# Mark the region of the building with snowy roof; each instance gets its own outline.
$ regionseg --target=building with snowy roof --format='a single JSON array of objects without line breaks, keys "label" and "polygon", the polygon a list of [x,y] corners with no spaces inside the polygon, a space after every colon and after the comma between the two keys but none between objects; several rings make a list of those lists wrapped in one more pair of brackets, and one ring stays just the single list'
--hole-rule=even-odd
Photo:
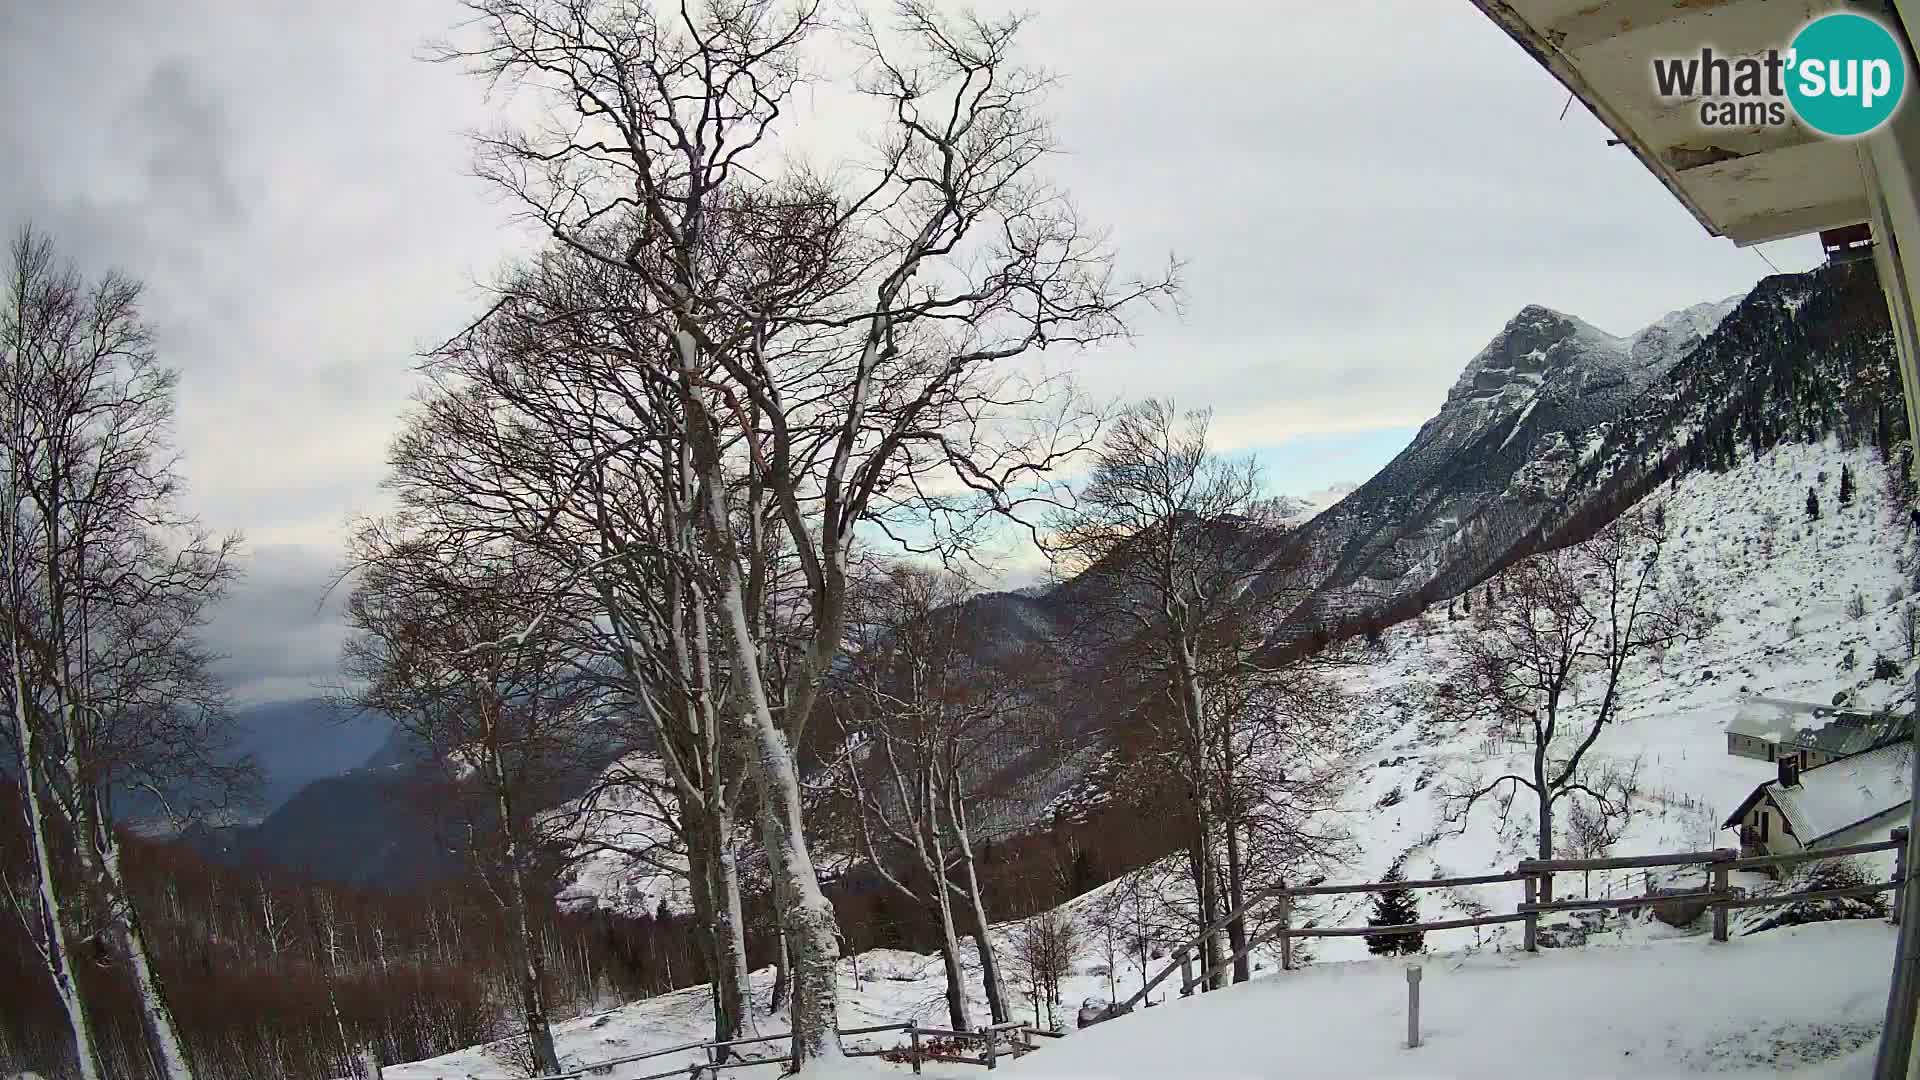
[{"label": "building with snowy roof", "polygon": [[1841,846],[1884,838],[1895,826],[1906,823],[1912,794],[1910,744],[1903,741],[1803,770],[1793,757],[1778,759],[1778,777],[1756,787],[1723,824],[1739,831],[1743,855],[1790,854],[1806,849]]},{"label": "building with snowy roof", "polygon": [[1884,713],[1866,713],[1810,703],[1752,696],[1740,702],[1726,728],[1728,754],[1775,762],[1784,757],[1797,757],[1802,769],[1810,769],[1850,755],[1859,754],[1887,742],[1908,737],[1911,724],[1907,717]]}]

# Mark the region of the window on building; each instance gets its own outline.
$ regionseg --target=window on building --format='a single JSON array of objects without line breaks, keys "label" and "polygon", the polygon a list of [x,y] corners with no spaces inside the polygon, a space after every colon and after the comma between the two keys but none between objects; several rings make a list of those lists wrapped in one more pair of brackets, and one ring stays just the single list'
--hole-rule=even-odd
[{"label": "window on building", "polygon": [[1764,842],[1769,838],[1769,831],[1770,815],[1763,809],[1759,815],[1759,830],[1758,835],[1760,840]]}]

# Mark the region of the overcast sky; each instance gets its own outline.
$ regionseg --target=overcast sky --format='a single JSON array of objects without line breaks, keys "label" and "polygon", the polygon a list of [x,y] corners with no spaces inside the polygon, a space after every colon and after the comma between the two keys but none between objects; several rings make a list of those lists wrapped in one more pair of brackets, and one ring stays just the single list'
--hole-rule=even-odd
[{"label": "overcast sky", "polygon": [[[1544,303],[1624,334],[1674,308],[1743,291],[1769,270],[1758,254],[1712,239],[1577,105],[1560,119],[1567,93],[1465,0],[1188,0],[1032,0],[1028,53],[1063,77],[1053,102],[1066,153],[1053,171],[1142,267],[1175,252],[1188,261],[1185,316],[1146,319],[1137,345],[1082,358],[1084,381],[1104,395],[1162,395],[1215,408],[1223,442],[1261,453],[1276,491],[1301,492],[1370,476],[1436,410],[1461,366],[1525,303]],[[38,222],[89,272],[112,265],[146,278],[166,358],[182,370],[180,439],[193,507],[212,526],[246,533],[248,576],[212,630],[243,700],[304,696],[330,677],[340,638],[335,612],[318,606],[349,516],[379,508],[383,453],[412,384],[412,354],[476,313],[479,280],[524,243],[504,205],[468,174],[465,132],[489,119],[483,88],[451,68],[417,62],[419,45],[458,20],[453,0],[60,0],[14,0],[0,16],[0,226]],[[1765,249],[1782,271],[1812,266],[1817,247],[1808,239]]]}]

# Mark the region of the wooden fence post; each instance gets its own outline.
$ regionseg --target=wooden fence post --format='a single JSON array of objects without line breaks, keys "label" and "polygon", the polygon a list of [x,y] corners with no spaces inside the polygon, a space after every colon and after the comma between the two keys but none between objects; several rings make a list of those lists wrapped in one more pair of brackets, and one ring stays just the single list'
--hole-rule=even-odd
[{"label": "wooden fence post", "polygon": [[1896,926],[1900,924],[1907,876],[1907,865],[1908,843],[1910,833],[1907,826],[1899,826],[1892,831],[1891,838],[1898,843],[1895,852],[1894,880],[1898,883],[1893,891],[1891,911],[1891,921]]},{"label": "wooden fence post", "polygon": [[1290,932],[1291,926],[1292,903],[1290,894],[1286,888],[1286,883],[1283,878],[1279,883],[1278,906],[1278,914],[1280,927],[1282,968],[1286,970],[1293,970],[1293,939]]},{"label": "wooden fence post", "polygon": [[996,1068],[996,1056],[997,1032],[990,1026],[984,1029],[984,1036],[985,1046],[983,1058],[986,1067],[990,1072]]},{"label": "wooden fence post", "polygon": [[[1538,952],[1538,939],[1539,912],[1528,910],[1524,926],[1524,947],[1526,952],[1533,953]],[[1523,880],[1525,905],[1530,906],[1536,903],[1537,893],[1536,878],[1529,873]]]},{"label": "wooden fence post", "polygon": [[1183,946],[1179,955],[1181,970],[1182,986],[1181,995],[1184,997],[1193,995],[1194,985],[1191,952]]},{"label": "wooden fence post", "polygon": [[914,1022],[909,1021],[906,1029],[910,1043],[911,1064],[913,1073],[918,1074],[922,1072],[921,1041],[919,1030]]},{"label": "wooden fence post", "polygon": [[1712,915],[1712,942],[1717,943],[1726,943],[1729,939],[1729,918],[1730,910],[1725,901],[1730,898],[1730,881],[1726,861],[1720,861],[1713,864],[1711,870],[1712,891],[1716,894],[1716,898],[1710,902]]}]

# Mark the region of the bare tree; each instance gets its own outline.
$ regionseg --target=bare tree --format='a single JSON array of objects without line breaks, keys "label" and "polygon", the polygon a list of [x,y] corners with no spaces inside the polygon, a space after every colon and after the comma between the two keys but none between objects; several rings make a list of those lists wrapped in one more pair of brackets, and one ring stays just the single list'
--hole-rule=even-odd
[{"label": "bare tree", "polygon": [[1343,766],[1352,742],[1345,701],[1325,676],[1325,669],[1341,662],[1337,652],[1297,658],[1278,664],[1262,659],[1259,636],[1244,632],[1200,653],[1207,715],[1206,781],[1213,792],[1220,832],[1215,862],[1224,909],[1243,913],[1226,923],[1228,942],[1234,956],[1232,981],[1243,982],[1252,976],[1248,943],[1259,928],[1249,926],[1245,910],[1251,880],[1301,879],[1342,860],[1349,850],[1348,837],[1338,823],[1338,811],[1348,774]]},{"label": "bare tree", "polygon": [[[1144,713],[1160,732],[1165,753],[1155,759],[1179,777],[1191,816],[1188,858],[1203,926],[1213,924],[1222,911],[1214,846],[1222,815],[1216,766],[1239,755],[1220,756],[1237,711],[1208,704],[1209,675],[1238,668],[1253,627],[1246,610],[1245,584],[1278,530],[1264,527],[1258,470],[1252,459],[1229,459],[1213,452],[1208,441],[1209,412],[1178,412],[1170,402],[1149,400],[1128,408],[1107,430],[1086,483],[1075,494],[1072,507],[1052,514],[1049,546],[1065,569],[1082,571],[1079,634],[1091,650],[1117,656],[1164,692],[1164,703],[1149,701]],[[1204,942],[1204,964],[1215,972],[1210,986],[1225,985],[1224,950],[1217,933]],[[1216,661],[1215,650],[1225,650],[1226,663]]]},{"label": "bare tree", "polygon": [[542,614],[557,624],[566,621],[553,611],[555,567],[524,551],[429,549],[375,524],[357,540],[361,577],[346,606],[353,630],[342,667],[360,688],[352,694],[355,705],[385,714],[424,745],[459,800],[473,858],[507,919],[517,950],[516,982],[534,1065],[544,1074],[559,1071],[544,983],[545,950],[531,904],[542,858],[564,830],[561,820],[537,814],[588,775],[604,752],[593,723],[599,701],[594,682],[581,676],[564,638],[539,632]]},{"label": "bare tree", "polygon": [[1622,695],[1647,666],[1656,665],[1668,646],[1697,631],[1707,620],[1697,596],[1683,595],[1664,571],[1662,559],[1666,536],[1662,513],[1644,504],[1627,511],[1582,544],[1533,555],[1504,574],[1511,589],[1497,610],[1480,609],[1471,633],[1461,635],[1460,699],[1468,710],[1495,725],[1519,731],[1529,751],[1528,768],[1448,787],[1449,814],[1460,822],[1479,800],[1498,791],[1509,804],[1518,789],[1534,794],[1538,858],[1553,858],[1555,808],[1562,800],[1585,798],[1603,815],[1623,814],[1632,785],[1610,782],[1613,771],[1589,767],[1588,757],[1609,725],[1616,723]]},{"label": "bare tree", "polygon": [[[1597,789],[1605,793],[1603,800],[1576,799],[1572,803],[1568,820],[1571,848],[1576,858],[1595,859],[1605,857],[1613,844],[1619,840],[1629,822],[1632,803],[1638,795],[1639,758],[1627,764],[1609,764],[1601,770]],[[1591,897],[1591,870],[1583,872],[1583,896]]]},{"label": "bare tree", "polygon": [[1058,1027],[1057,1011],[1061,1005],[1061,983],[1072,972],[1079,945],[1079,927],[1064,910],[1054,909],[1028,918],[1017,929],[1014,947],[1021,971],[1027,982],[1036,1024],[1042,1023],[1042,1009],[1045,1015],[1044,1023],[1050,1030]]},{"label": "bare tree", "polygon": [[28,229],[13,244],[8,291],[0,303],[1,455],[6,473],[5,500],[0,505],[0,624],[6,634],[8,734],[33,839],[36,888],[29,924],[72,1026],[82,1076],[99,1076],[100,1054],[74,967],[81,938],[105,939],[132,977],[149,1056],[169,1080],[193,1075],[128,886],[117,829],[115,794],[138,793],[179,819],[235,796],[251,779],[250,763],[233,764],[231,719],[196,632],[231,578],[237,538],[212,538],[176,506],[179,481],[170,444],[175,373],[160,364],[140,312],[140,284],[113,273],[91,282],[58,263],[49,239]]},{"label": "bare tree", "polygon": [[[1010,60],[1019,21],[947,20],[921,2],[899,4],[894,35],[862,27],[863,89],[887,109],[871,169],[815,175],[779,160],[807,43],[821,25],[813,4],[758,0],[661,8],[604,0],[470,0],[477,45],[449,47],[442,56],[541,95],[549,117],[481,142],[481,167],[562,245],[636,277],[648,300],[637,311],[671,352],[630,356],[674,393],[679,412],[661,436],[687,448],[697,538],[713,574],[720,638],[793,966],[795,1062],[836,1052],[835,927],[806,840],[794,747],[800,743],[846,629],[850,561],[858,528],[914,518],[946,550],[969,542],[979,510],[1004,511],[1084,438],[1084,428],[1041,408],[1059,398],[1051,384],[1025,385],[999,363],[1047,344],[1081,344],[1121,335],[1120,307],[1165,292],[1169,280],[1119,281],[1103,241],[1036,172],[1053,143],[1037,103],[1047,81]],[[738,526],[771,513],[804,580],[805,635],[778,695],[769,690],[771,642],[755,595],[772,549],[739,536]],[[934,484],[953,481],[968,499],[937,498]]]},{"label": "bare tree", "polygon": [[[861,590],[855,604],[856,644],[844,674],[834,680],[841,689],[839,717],[848,752],[843,776],[861,816],[860,832],[870,863],[898,893],[934,912],[942,929],[950,1017],[957,1030],[970,1028],[959,954],[956,902],[968,905],[993,1023],[1010,1018],[974,861],[973,835],[965,806],[977,800],[994,772],[1023,737],[1034,705],[1007,665],[993,663],[966,607],[970,590],[959,576],[896,564]],[[909,873],[905,878],[894,872],[903,862]]]},{"label": "bare tree", "polygon": [[[582,656],[599,659],[584,672],[622,707],[608,710],[603,733],[610,745],[646,748],[662,769],[611,769],[581,798],[582,811],[602,815],[664,781],[675,804],[664,814],[685,852],[692,906],[709,933],[704,949],[714,975],[716,1040],[738,1039],[754,1025],[745,956],[736,829],[748,776],[723,621],[715,602],[721,577],[698,532],[702,477],[694,472],[678,385],[644,310],[649,301],[635,276],[562,247],[509,272],[490,316],[429,356],[430,389],[396,447],[392,484],[417,527],[451,548],[498,541],[536,550],[569,572],[541,620],[544,631],[570,637]],[[757,628],[778,629],[782,566],[767,540],[773,523],[763,505],[754,517],[734,522],[756,560],[745,603]],[[762,674],[766,685],[781,685],[777,651]],[[728,495],[751,507],[765,501],[749,491]]]}]

